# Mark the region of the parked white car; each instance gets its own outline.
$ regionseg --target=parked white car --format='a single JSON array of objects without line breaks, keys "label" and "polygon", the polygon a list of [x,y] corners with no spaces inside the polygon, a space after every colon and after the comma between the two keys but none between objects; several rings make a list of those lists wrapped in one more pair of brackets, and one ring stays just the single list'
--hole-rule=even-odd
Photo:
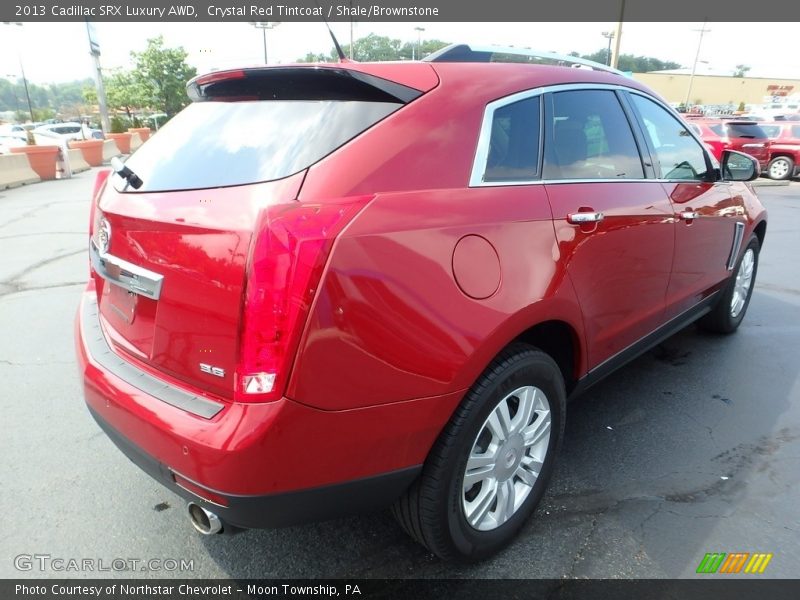
[{"label": "parked white car", "polygon": [[47,136],[57,136],[67,140],[96,139],[102,139],[103,135],[102,131],[94,129],[76,122],[68,122],[64,123],[58,123],[43,125],[38,127],[33,130],[34,134],[39,134]]}]

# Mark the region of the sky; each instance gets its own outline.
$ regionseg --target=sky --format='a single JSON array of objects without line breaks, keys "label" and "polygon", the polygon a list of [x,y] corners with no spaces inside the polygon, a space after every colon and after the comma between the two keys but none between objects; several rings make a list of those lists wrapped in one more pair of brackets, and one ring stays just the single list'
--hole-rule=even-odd
[{"label": "sky", "polygon": [[[262,33],[246,22],[204,23],[95,23],[102,53],[102,68],[131,67],[130,52],[143,50],[147,38],[162,34],[168,46],[183,46],[189,54],[188,60],[200,73],[233,66],[263,63]],[[459,42],[510,45],[563,53],[573,52],[590,53],[608,45],[601,32],[614,30],[616,23],[358,23],[354,25],[354,39],[374,33],[413,42],[418,38],[414,27],[423,27],[422,38]],[[21,26],[0,24],[0,77],[12,79],[20,76],[20,58],[28,80],[41,84],[83,79],[92,75],[85,23],[26,23]],[[731,74],[738,63],[750,66],[749,76],[800,78],[800,53],[780,51],[774,41],[796,39],[798,31],[797,23],[710,23],[706,27],[699,58],[698,71]],[[702,23],[624,23],[620,52],[671,60],[689,68],[695,60]],[[268,31],[268,56],[270,64],[292,62],[310,51],[328,53],[333,44],[323,23],[293,23],[285,22]],[[349,43],[351,26],[347,23],[331,23],[341,44]]]}]

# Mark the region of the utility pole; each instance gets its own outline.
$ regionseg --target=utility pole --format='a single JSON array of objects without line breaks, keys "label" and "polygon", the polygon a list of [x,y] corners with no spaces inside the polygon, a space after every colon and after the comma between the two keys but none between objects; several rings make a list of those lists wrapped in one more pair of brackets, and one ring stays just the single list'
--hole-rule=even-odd
[{"label": "utility pole", "polygon": [[620,5],[620,14],[616,29],[614,33],[615,39],[614,50],[613,52],[610,66],[613,68],[618,68],[618,65],[623,24],[625,7],[625,0],[621,0]]},{"label": "utility pole", "polygon": [[417,38],[416,57],[412,47],[412,60],[421,60],[421,35],[425,30],[425,28],[419,26],[414,28],[417,33],[418,40]]},{"label": "utility pole", "polygon": [[698,30],[696,29],[692,31],[699,31],[700,34],[696,53],[692,68],[685,100],[684,105],[685,109],[688,111],[691,93],[697,65],[698,63],[704,34],[711,31],[710,29],[706,29],[707,20],[704,20],[702,28]]},{"label": "utility pole", "polygon": [[262,29],[263,46],[264,60],[264,64],[268,64],[267,41],[267,29],[271,30],[280,25],[280,22],[250,22],[251,25],[258,29]]},{"label": "utility pole", "polygon": [[100,61],[101,52],[93,24],[87,20],[86,24],[90,53],[93,59],[95,83],[102,128],[105,135],[110,133],[111,129],[105,92]]},{"label": "utility pole", "polygon": [[611,67],[612,57],[611,46],[612,42],[616,35],[614,31],[610,32],[606,31],[600,34],[608,40],[608,44],[606,60],[606,64]]},{"label": "utility pole", "polygon": [[[31,123],[35,123],[32,107],[27,80],[24,70],[21,54],[18,49],[18,60],[23,81],[28,107],[30,118]],[[15,25],[20,27],[24,26],[22,22],[4,22],[4,24],[9,25]],[[17,44],[17,48],[19,48],[21,44]],[[15,96],[16,98],[16,91]]]}]

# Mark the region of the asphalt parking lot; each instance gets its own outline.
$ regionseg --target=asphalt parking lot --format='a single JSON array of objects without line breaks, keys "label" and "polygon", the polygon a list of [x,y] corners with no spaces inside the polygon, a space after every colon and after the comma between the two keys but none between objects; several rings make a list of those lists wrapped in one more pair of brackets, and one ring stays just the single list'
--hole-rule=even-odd
[{"label": "asphalt parking lot", "polygon": [[101,432],[84,407],[73,353],[73,317],[87,272],[86,233],[93,170],[66,181],[49,182],[0,192],[0,403],[4,427],[0,439],[0,509],[5,527],[0,534],[0,577],[94,577],[99,573],[15,568],[15,556],[36,554],[65,559],[100,559],[107,566],[115,559],[192,560],[191,569],[159,572],[103,572],[101,576],[229,577],[238,578],[318,577],[335,578],[374,577],[534,578],[589,577],[691,577],[706,552],[767,552],[775,554],[763,577],[796,577],[800,570],[800,276],[800,182],[758,190],[771,215],[755,291],[745,322],[735,336],[717,337],[688,328],[613,375],[569,407],[564,447],[550,489],[537,513],[513,545],[490,561],[469,567],[445,564],[408,539],[387,512],[274,531],[253,531],[231,537],[201,537],[191,528],[182,502],[132,465]]}]

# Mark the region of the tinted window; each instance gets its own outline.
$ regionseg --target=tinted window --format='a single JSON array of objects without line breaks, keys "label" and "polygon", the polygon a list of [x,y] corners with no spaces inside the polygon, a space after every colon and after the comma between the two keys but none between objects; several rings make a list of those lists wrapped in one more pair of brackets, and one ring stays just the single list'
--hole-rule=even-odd
[{"label": "tinted window", "polygon": [[494,111],[486,169],[483,180],[487,182],[522,181],[538,178],[540,134],[540,97],[538,96],[500,107]]},{"label": "tinted window", "polygon": [[762,125],[761,127],[767,136],[771,139],[778,137],[780,130],[780,125]]},{"label": "tinted window", "polygon": [[656,103],[638,94],[631,94],[630,96],[634,105],[638,110],[645,126],[645,133],[648,138],[660,168],[662,178],[671,179],[692,180],[705,179],[708,171],[704,150],[681,122]]},{"label": "tinted window", "polygon": [[544,179],[640,179],[644,177],[640,156],[630,126],[614,92],[594,89],[553,93],[553,113],[546,141]]},{"label": "tinted window", "polygon": [[758,125],[750,123],[745,123],[745,124],[733,122],[729,122],[727,125],[728,133],[729,137],[756,139],[763,139],[767,137],[763,129]]},{"label": "tinted window", "polygon": [[724,138],[725,134],[724,128],[722,124],[709,124],[709,129],[719,136]]},{"label": "tinted window", "polygon": [[[244,184],[279,179],[308,167],[398,108],[401,104],[382,102],[344,101],[261,101],[209,102],[192,103],[160,129],[158,133],[131,156],[125,164],[144,181],[138,192],[209,188]],[[115,176],[116,189],[122,189],[124,182]]]}]

